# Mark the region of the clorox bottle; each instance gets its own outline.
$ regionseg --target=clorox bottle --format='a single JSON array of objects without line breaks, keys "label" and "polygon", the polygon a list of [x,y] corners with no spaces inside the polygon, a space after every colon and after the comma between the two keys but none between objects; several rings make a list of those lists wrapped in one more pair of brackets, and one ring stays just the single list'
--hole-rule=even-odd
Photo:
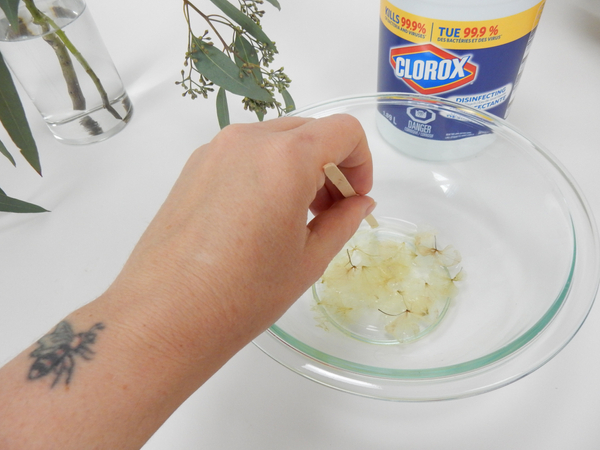
[{"label": "clorox bottle", "polygon": [[[378,92],[400,92],[438,96],[504,118],[507,114],[523,69],[530,46],[546,0],[381,0],[378,81]],[[450,119],[423,108],[382,107],[378,119],[379,129],[387,140],[402,151],[419,158],[431,160],[441,160],[469,156],[486,145],[485,133],[476,134],[468,128],[461,129],[460,121]]]}]

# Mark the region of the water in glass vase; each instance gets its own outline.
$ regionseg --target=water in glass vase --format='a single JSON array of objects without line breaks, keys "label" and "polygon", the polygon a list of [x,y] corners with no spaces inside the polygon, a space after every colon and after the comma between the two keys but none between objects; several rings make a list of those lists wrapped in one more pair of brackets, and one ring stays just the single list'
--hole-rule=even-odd
[{"label": "water in glass vase", "polygon": [[104,140],[121,130],[131,117],[132,107],[119,75],[104,45],[89,11],[82,0],[29,1],[22,1],[19,13],[19,28],[16,32],[10,27],[6,17],[0,17],[0,51],[8,65],[41,114],[50,129],[57,139],[65,143],[76,144],[85,144]]}]

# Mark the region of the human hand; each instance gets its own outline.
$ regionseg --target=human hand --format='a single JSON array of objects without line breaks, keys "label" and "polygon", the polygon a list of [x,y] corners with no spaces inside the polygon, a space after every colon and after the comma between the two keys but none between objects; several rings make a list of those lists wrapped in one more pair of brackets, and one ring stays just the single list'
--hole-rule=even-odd
[{"label": "human hand", "polygon": [[[237,125],[228,127],[192,155],[160,211],[145,232],[116,281],[103,295],[69,315],[60,326],[93,333],[85,347],[75,338],[60,349],[81,356],[90,364],[82,364],[71,356],[64,365],[48,366],[42,376],[57,372],[55,382],[66,371],[65,388],[50,392],[47,382],[30,385],[24,374],[41,371],[31,361],[31,347],[0,370],[0,416],[3,424],[0,442],[13,442],[12,448],[139,448],[164,421],[193,392],[211,377],[230,357],[271,324],[322,274],[328,263],[341,248],[375,204],[366,195],[372,184],[372,163],[364,133],[357,121],[349,116],[334,116],[321,119],[285,118],[252,125]],[[331,161],[339,166],[360,196],[345,199],[324,179],[323,166]],[[48,343],[59,327],[41,339]],[[309,208],[317,216],[307,224]]]},{"label": "human hand", "polygon": [[[268,327],[322,274],[329,262],[353,234],[364,217],[371,212],[374,202],[367,196],[372,184],[372,162],[365,135],[358,122],[350,116],[338,115],[320,119],[288,117],[251,125],[233,125],[226,128],[208,144],[199,148],[190,158],[168,198],[142,238],[114,286],[124,286],[161,300],[148,303],[150,310],[165,304],[167,297],[169,308],[153,312],[165,315],[165,320],[202,320],[203,326],[213,329],[213,338],[237,335],[244,344]],[[360,196],[345,199],[325,178],[322,167],[329,162],[337,164]],[[308,209],[316,216],[307,224]]]}]

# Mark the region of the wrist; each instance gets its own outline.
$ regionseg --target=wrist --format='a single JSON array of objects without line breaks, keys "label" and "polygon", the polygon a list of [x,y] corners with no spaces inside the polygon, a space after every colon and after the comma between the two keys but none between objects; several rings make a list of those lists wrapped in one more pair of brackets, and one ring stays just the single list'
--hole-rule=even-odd
[{"label": "wrist", "polygon": [[[96,301],[97,307],[107,313],[110,318],[105,321],[115,329],[115,340],[127,348],[130,354],[155,366],[159,366],[173,378],[182,379],[191,376],[196,384],[190,388],[195,390],[251,339],[243,334],[237,335],[228,331],[230,326],[226,318],[235,314],[227,314],[223,308],[224,302],[220,302],[214,295],[203,290],[190,292],[185,289],[162,286],[158,287],[150,283],[141,285],[137,284],[116,283]],[[145,370],[146,364],[142,364],[141,371]]]}]

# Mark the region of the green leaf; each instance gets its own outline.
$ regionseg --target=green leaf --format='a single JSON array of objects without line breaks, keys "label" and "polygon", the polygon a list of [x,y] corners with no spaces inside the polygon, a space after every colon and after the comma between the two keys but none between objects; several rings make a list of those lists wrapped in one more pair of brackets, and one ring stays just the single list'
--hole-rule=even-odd
[{"label": "green leaf", "polygon": [[271,50],[276,51],[275,45],[263,31],[261,27],[255,23],[252,19],[243,13],[233,5],[226,0],[209,0],[234,21],[237,23],[252,36],[260,42],[266,45]]},{"label": "green leaf", "polygon": [[234,43],[235,56],[234,57],[236,64],[241,70],[246,62],[257,67],[250,69],[260,84],[263,80],[262,73],[260,67],[260,62],[256,51],[253,45],[241,35],[237,33]]},{"label": "green leaf", "polygon": [[264,119],[265,114],[262,111],[256,110],[255,113],[259,121],[262,122]]},{"label": "green leaf", "polygon": [[0,7],[4,12],[13,30],[18,30],[19,25],[18,22],[18,8],[20,0],[0,0]]},{"label": "green leaf", "polygon": [[48,212],[47,210],[39,206],[13,198],[9,197],[2,191],[0,194],[0,211],[4,212],[27,213],[35,213]]},{"label": "green leaf", "polygon": [[3,142],[0,141],[0,153],[7,157],[9,160],[13,165],[14,166],[16,166],[16,162],[3,143]]},{"label": "green leaf", "polygon": [[201,40],[194,38],[192,49],[192,60],[197,70],[208,79],[219,86],[234,94],[260,101],[271,102],[273,98],[270,92],[260,86],[254,77],[243,72],[238,67],[227,55],[212,45]]},{"label": "green leaf", "polygon": [[295,110],[295,103],[293,99],[289,93],[290,92],[285,89],[281,90],[281,94],[284,100],[286,106],[285,110],[287,114],[288,113],[294,110]]},{"label": "green leaf", "polygon": [[20,150],[22,154],[32,167],[41,175],[41,167],[37,148],[29,127],[25,113],[9,70],[0,53],[0,120],[11,138]]},{"label": "green leaf", "polygon": [[278,1],[276,0],[265,0],[270,3],[274,6],[279,10],[281,10],[281,7]]},{"label": "green leaf", "polygon": [[221,129],[225,128],[230,122],[228,106],[225,89],[221,87],[217,93],[216,104],[218,122]]}]

